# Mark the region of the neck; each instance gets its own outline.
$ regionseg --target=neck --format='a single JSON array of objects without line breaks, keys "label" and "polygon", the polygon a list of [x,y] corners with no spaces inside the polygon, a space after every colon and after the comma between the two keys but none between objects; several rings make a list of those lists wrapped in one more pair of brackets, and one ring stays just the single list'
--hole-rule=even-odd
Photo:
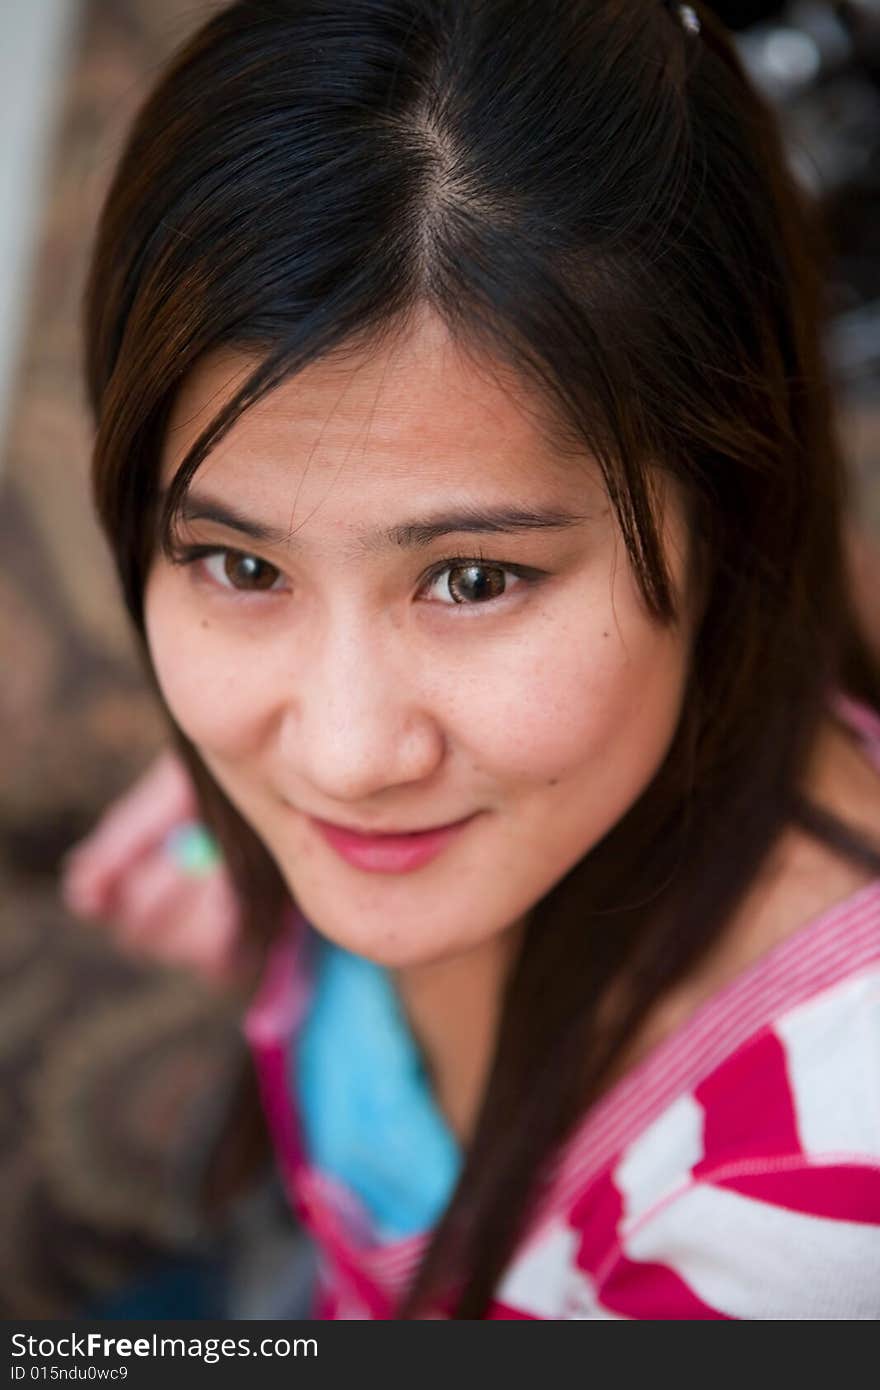
[{"label": "neck", "polygon": [[422,1052],[437,1104],[460,1143],[466,1146],[472,1134],[485,1089],[497,1039],[504,985],[517,957],[526,923],[525,917],[505,932],[456,956],[394,971],[394,981],[407,1021]]}]

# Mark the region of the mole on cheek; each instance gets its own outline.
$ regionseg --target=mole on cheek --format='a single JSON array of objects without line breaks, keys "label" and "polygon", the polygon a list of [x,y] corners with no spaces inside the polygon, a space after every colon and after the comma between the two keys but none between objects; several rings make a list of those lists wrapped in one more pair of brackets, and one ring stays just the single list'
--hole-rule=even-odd
[{"label": "mole on cheek", "polygon": [[206,630],[209,626],[209,623],[207,619],[201,619],[201,627]]}]

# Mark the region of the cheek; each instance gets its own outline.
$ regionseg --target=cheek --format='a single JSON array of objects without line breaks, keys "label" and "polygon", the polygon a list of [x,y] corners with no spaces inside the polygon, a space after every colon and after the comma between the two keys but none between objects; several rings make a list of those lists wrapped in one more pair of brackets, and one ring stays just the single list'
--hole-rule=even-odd
[{"label": "cheek", "polygon": [[253,649],[246,640],[231,648],[229,634],[223,634],[210,620],[192,612],[181,587],[157,568],[147,585],[145,596],[145,620],[148,644],[155,674],[166,705],[177,725],[197,748],[228,758],[244,757],[258,745],[270,714],[266,698],[267,683]]},{"label": "cheek", "polygon": [[[624,615],[619,605],[616,612],[600,613],[572,622],[551,624],[507,658],[503,671],[489,659],[482,683],[468,683],[471,701],[460,709],[456,725],[483,769],[511,781],[557,783],[589,771],[590,777],[633,786],[635,796],[656,769],[674,733],[683,699],[687,667],[687,649],[679,633],[653,626],[639,614]],[[477,709],[483,714],[477,722],[472,715]],[[480,701],[480,684],[486,695]]]}]

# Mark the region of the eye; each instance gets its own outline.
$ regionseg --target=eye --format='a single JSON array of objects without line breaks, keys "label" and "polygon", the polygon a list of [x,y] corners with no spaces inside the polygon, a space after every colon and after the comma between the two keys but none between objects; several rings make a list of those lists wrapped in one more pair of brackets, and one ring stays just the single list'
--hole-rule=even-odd
[{"label": "eye", "polygon": [[511,579],[515,584],[522,578],[505,567],[477,561],[464,561],[445,565],[442,570],[436,571],[424,591],[440,603],[473,606],[486,603],[503,596],[509,589]]},{"label": "eye", "polygon": [[229,549],[215,551],[202,557],[202,563],[205,571],[213,581],[222,587],[249,592],[267,591],[283,587],[283,576],[278,569],[257,556]]}]

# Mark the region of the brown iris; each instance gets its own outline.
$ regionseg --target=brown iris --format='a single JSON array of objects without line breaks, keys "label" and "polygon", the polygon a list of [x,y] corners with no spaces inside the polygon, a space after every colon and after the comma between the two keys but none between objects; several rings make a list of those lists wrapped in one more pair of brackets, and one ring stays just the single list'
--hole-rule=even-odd
[{"label": "brown iris", "polygon": [[[505,591],[505,575],[503,569],[474,564],[456,566],[449,569],[448,590],[455,603],[478,602],[499,597]],[[463,595],[458,597],[458,590]]]},{"label": "brown iris", "polygon": [[229,552],[225,555],[223,567],[226,577],[235,588],[245,590],[266,590],[271,588],[277,580],[279,572],[275,567],[255,556],[238,552]]}]

